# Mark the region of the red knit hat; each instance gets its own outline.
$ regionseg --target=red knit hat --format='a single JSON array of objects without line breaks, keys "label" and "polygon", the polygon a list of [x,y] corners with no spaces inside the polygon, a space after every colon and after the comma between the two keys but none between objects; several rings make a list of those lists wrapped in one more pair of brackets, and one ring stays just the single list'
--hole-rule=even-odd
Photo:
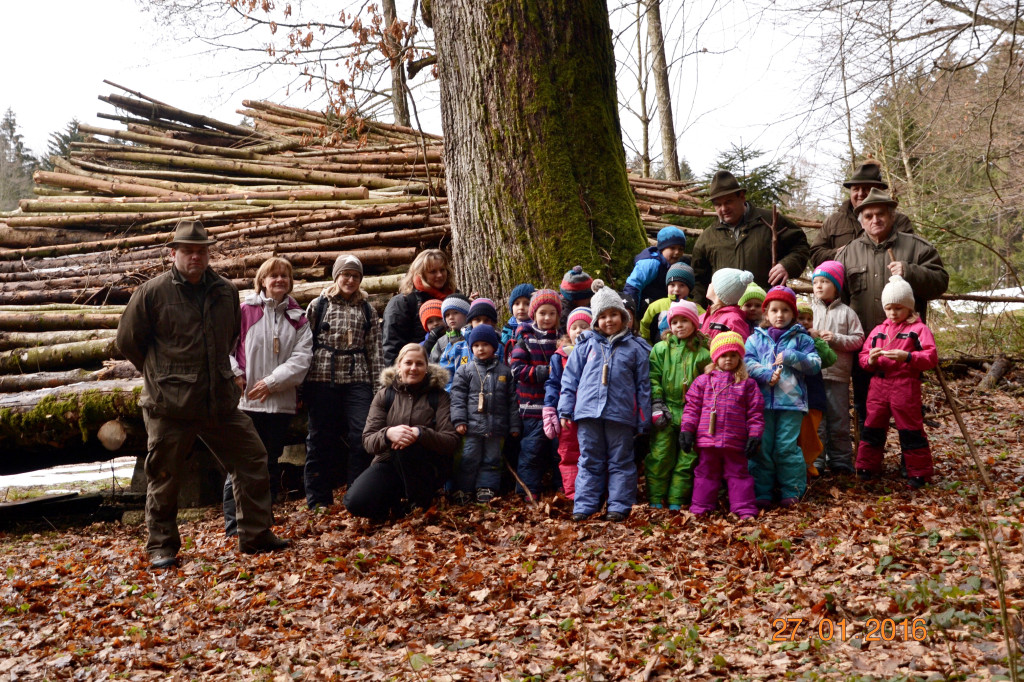
[{"label": "red knit hat", "polygon": [[767,310],[769,303],[774,300],[782,301],[790,307],[795,317],[798,313],[797,303],[795,293],[791,288],[780,285],[771,288],[766,295],[762,306],[762,310]]},{"label": "red knit hat", "polygon": [[561,299],[559,293],[551,289],[541,289],[534,292],[531,298],[529,309],[529,317],[534,320],[537,309],[544,305],[553,305],[560,317],[562,308]]},{"label": "red knit hat", "polygon": [[429,299],[420,306],[419,311],[419,318],[425,331],[431,331],[427,325],[428,319],[435,317],[443,319],[442,310],[442,302],[437,299]]}]

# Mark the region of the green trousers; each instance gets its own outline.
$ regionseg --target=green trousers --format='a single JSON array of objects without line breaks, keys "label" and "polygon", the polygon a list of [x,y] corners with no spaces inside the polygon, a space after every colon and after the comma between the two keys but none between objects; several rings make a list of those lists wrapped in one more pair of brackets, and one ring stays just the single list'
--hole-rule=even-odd
[{"label": "green trousers", "polygon": [[677,420],[663,427],[655,429],[651,437],[651,449],[645,460],[645,470],[649,503],[664,503],[666,499],[669,505],[689,505],[691,500],[697,456],[696,447],[691,453],[679,452],[678,439],[680,424]]}]

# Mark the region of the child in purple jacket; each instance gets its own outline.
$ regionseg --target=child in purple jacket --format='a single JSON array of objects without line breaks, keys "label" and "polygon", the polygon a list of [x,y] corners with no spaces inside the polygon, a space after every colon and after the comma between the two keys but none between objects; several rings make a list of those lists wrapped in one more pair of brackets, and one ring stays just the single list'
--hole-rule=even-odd
[{"label": "child in purple jacket", "polygon": [[744,346],[742,337],[734,331],[720,332],[711,342],[711,355],[715,368],[711,373],[698,376],[687,391],[679,438],[680,450],[690,453],[696,443],[699,458],[694,477],[691,512],[697,516],[715,510],[723,475],[727,483],[731,511],[742,520],[754,518],[758,511],[755,501],[754,480],[748,469],[748,458],[759,449],[764,427],[764,403],[757,382],[748,377],[743,358]]}]

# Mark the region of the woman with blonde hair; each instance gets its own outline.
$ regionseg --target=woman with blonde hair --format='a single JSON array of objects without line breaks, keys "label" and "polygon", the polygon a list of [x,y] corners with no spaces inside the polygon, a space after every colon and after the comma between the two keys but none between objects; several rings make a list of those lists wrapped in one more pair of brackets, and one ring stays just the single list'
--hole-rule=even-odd
[{"label": "woman with blonde hair", "polygon": [[426,352],[420,344],[410,343],[400,349],[395,364],[381,372],[379,389],[373,399],[362,435],[363,447],[374,457],[371,465],[349,488],[343,502],[351,515],[382,520],[390,514],[401,514],[413,506],[428,507],[451,473],[453,455],[458,447],[460,438],[451,421],[449,396],[445,389],[449,373],[439,365],[429,363]]},{"label": "woman with blonde hair", "polygon": [[[313,332],[313,359],[302,397],[308,409],[308,434],[304,480],[308,508],[333,504],[333,491],[341,482],[340,471],[345,468],[347,481],[350,485],[370,463],[361,441],[361,435],[373,395],[375,381],[384,367],[381,351],[381,332],[378,316],[361,288],[363,269],[361,261],[353,255],[342,254],[336,260],[332,270],[333,283],[308,305],[307,312]],[[342,437],[348,445],[347,460],[342,449]]]},{"label": "woman with blonde hair", "polygon": [[[301,307],[290,294],[293,283],[291,263],[283,258],[273,256],[260,266],[254,279],[254,291],[241,304],[241,326],[239,341],[230,360],[236,380],[243,392],[239,407],[250,417],[268,453],[268,467],[272,500],[278,496],[281,486],[278,460],[283,450],[288,424],[297,411],[297,389],[306,376],[312,355],[312,336],[309,324]],[[238,533],[232,482],[229,476],[225,482],[223,502],[226,534],[231,535]]]},{"label": "woman with blonde hair", "polygon": [[444,252],[438,249],[429,249],[418,254],[400,284],[398,293],[389,302],[384,313],[383,340],[383,356],[385,364],[393,363],[400,349],[406,344],[423,341],[424,334],[419,315],[420,305],[431,299],[442,301],[456,290],[454,274],[448,259]]}]

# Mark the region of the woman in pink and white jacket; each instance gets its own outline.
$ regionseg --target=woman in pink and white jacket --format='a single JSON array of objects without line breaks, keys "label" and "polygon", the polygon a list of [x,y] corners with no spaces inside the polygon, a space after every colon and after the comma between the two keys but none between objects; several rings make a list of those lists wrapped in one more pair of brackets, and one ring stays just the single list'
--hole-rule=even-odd
[{"label": "woman in pink and white jacket", "polygon": [[[254,283],[255,291],[241,303],[241,329],[238,343],[230,361],[238,383],[243,392],[239,406],[252,420],[267,451],[272,500],[276,498],[280,490],[279,458],[282,453],[288,425],[298,408],[297,389],[305,378],[312,360],[312,333],[302,307],[290,295],[293,283],[291,264],[283,258],[271,257],[258,268]],[[229,476],[225,483],[223,501],[226,533],[233,536],[236,531],[235,506],[232,483]]]}]

